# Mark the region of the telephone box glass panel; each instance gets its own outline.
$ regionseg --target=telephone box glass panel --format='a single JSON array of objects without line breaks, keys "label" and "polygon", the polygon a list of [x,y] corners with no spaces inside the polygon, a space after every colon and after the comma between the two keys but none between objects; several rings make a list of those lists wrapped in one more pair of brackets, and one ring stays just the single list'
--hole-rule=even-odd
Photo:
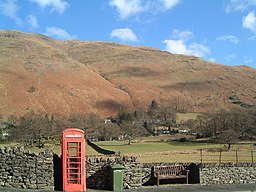
[{"label": "telephone box glass panel", "polygon": [[67,182],[70,183],[81,184],[81,142],[68,142],[67,145]]}]

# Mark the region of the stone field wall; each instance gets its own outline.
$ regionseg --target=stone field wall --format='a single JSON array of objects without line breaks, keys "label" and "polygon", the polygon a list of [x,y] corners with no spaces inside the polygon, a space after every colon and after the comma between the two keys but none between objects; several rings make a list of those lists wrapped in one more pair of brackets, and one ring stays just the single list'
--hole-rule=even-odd
[{"label": "stone field wall", "polygon": [[[174,165],[181,165],[185,167],[189,170],[189,184],[198,183],[205,185],[233,184],[256,183],[256,163],[221,163],[223,164],[213,163],[202,164],[198,163],[141,163],[134,157],[115,155],[104,155],[102,156],[87,156],[86,161],[86,182],[87,188],[112,190],[112,171],[111,167],[116,164],[120,164],[124,167],[123,174],[123,182],[124,188],[138,188],[144,185],[156,185],[156,178],[154,178],[152,172],[153,166],[160,165],[165,165],[169,166]],[[46,151],[37,155],[21,148],[2,148],[0,150],[0,186],[13,188],[36,189],[61,190],[62,185],[61,158],[50,151]],[[173,180],[161,181],[162,184],[167,183],[176,183],[185,184],[185,179],[171,179]]]},{"label": "stone field wall", "polygon": [[230,184],[241,184],[252,183],[256,183],[256,163],[226,163],[218,164],[214,163],[210,163],[208,164],[204,164],[200,165],[200,183],[202,184],[209,185]]},{"label": "stone field wall", "polygon": [[26,151],[22,148],[0,148],[0,186],[8,187],[13,188],[36,189],[54,189],[54,177],[53,172],[54,174],[53,163],[53,155],[51,151],[47,151],[38,155],[31,153],[27,150]]}]

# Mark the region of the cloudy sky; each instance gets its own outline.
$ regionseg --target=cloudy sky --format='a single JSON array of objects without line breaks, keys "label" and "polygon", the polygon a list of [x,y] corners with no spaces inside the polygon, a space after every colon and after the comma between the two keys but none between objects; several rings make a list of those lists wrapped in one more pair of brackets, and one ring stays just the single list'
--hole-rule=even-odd
[{"label": "cloudy sky", "polygon": [[204,58],[206,60],[228,65],[247,65],[256,68],[256,0],[0,0],[0,29],[10,29],[42,34],[62,40],[109,41],[137,46],[148,46],[175,53],[189,55],[193,55]]}]

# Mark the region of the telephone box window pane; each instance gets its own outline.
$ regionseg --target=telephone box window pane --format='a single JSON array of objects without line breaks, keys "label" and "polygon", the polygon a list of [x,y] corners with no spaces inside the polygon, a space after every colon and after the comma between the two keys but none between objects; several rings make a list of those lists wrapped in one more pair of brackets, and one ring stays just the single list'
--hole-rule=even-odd
[{"label": "telephone box window pane", "polygon": [[67,145],[67,167],[68,179],[68,183],[79,184],[81,183],[81,142],[68,142]]},{"label": "telephone box window pane", "polygon": [[81,142],[68,142],[68,147],[67,145],[68,150],[67,151],[67,155],[70,157],[81,157]]}]

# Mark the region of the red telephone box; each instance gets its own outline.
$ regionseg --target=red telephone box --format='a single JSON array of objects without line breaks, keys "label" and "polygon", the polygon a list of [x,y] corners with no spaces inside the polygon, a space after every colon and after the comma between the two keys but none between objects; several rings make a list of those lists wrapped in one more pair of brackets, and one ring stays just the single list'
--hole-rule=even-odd
[{"label": "red telephone box", "polygon": [[68,192],[75,191],[79,191],[83,192],[86,191],[85,157],[85,144],[84,131],[79,129],[71,129],[71,128],[63,131],[62,146],[62,158],[63,180],[63,191]]}]

